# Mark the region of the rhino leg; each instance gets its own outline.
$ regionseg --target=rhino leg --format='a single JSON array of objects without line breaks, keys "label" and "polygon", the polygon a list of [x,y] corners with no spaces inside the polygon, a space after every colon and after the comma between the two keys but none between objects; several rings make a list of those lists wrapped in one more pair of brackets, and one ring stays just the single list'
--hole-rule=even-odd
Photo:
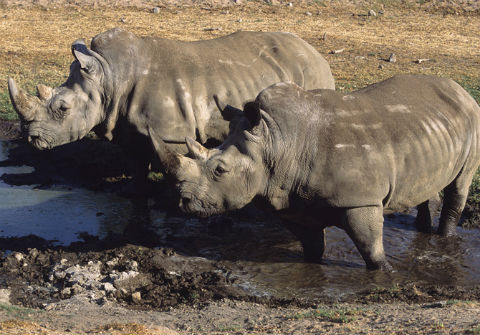
[{"label": "rhino leg", "polygon": [[321,263],[323,258],[324,251],[326,246],[325,233],[323,228],[313,227],[307,227],[293,223],[286,223],[287,228],[301,241],[303,249],[305,262],[312,263]]},{"label": "rhino leg", "polygon": [[465,205],[469,189],[475,169],[467,172],[462,171],[453,182],[444,189],[444,200],[439,222],[438,233],[442,236],[452,236],[456,235],[456,227],[460,218]]},{"label": "rhino leg", "polygon": [[386,259],[383,246],[383,208],[380,206],[369,206],[367,207],[351,208],[346,210],[344,229],[353,241],[361,254],[369,270],[374,270],[379,269],[391,271],[393,269]]},{"label": "rhino leg", "polygon": [[433,230],[433,222],[435,214],[438,210],[440,206],[440,198],[438,194],[434,197],[417,206],[417,210],[418,210],[415,222],[416,227],[418,232],[431,233]]}]

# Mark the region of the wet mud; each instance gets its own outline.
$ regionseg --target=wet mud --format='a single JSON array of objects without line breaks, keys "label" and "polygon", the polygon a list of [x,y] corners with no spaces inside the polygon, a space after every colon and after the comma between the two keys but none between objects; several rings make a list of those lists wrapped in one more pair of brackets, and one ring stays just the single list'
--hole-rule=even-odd
[{"label": "wet mud", "polygon": [[[124,192],[130,181],[128,162],[121,149],[111,144],[90,138],[49,151],[37,151],[18,140],[18,134],[10,138],[3,136],[2,151],[8,153],[1,161],[0,203],[11,203],[0,208],[0,287],[9,289],[11,303],[47,309],[58,301],[81,297],[100,305],[113,302],[133,308],[163,310],[182,304],[197,306],[213,301],[225,299],[256,302],[272,306],[293,306],[306,307],[325,302],[397,302],[420,303],[451,299],[480,300],[480,230],[458,228],[459,236],[451,239],[415,232],[413,212],[386,216],[384,238],[387,257],[397,271],[390,273],[366,271],[363,262],[354,245],[343,231],[332,227],[327,230],[327,247],[324,264],[304,263],[300,244],[274,216],[251,207],[235,213],[203,219],[189,217],[178,211],[175,197],[166,181],[150,181],[144,193],[133,195]],[[30,193],[35,193],[37,203],[28,201]],[[42,212],[57,213],[55,217]]]}]

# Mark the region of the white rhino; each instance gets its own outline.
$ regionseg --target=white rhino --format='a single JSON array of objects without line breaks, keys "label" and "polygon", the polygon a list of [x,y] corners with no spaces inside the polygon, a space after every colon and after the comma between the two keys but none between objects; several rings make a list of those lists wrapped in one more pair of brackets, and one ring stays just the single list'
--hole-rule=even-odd
[{"label": "white rhino", "polygon": [[[209,150],[190,138],[187,143],[190,151],[189,157],[170,152],[155,131],[151,129],[151,138],[159,156],[175,179],[181,196],[180,207],[185,212],[205,216],[241,208],[252,201],[262,203],[278,212],[301,241],[306,260],[321,261],[325,246],[324,228],[332,225],[344,229],[352,239],[363,257],[368,269],[391,269],[384,252],[382,237],[384,209],[396,211],[418,205],[417,228],[428,232],[433,224],[427,201],[443,190],[444,198],[438,231],[443,236],[454,235],[459,218],[464,207],[471,181],[480,161],[480,108],[472,97],[453,80],[429,76],[401,75],[351,93],[344,93],[328,90],[305,91],[294,83],[278,83],[263,90],[254,102],[245,104],[244,114],[224,142],[216,148]],[[233,114],[231,106],[222,109],[225,115]]]},{"label": "white rhino", "polygon": [[228,122],[223,120],[213,100],[214,94],[234,105],[240,105],[254,98],[259,91],[278,81],[291,80],[306,89],[325,88],[334,90],[334,82],[328,63],[313,47],[295,35],[288,33],[237,32],[217,39],[191,42],[175,41],[152,37],[141,38],[121,29],[112,29],[94,37],[89,50],[82,39],[73,42],[72,51],[75,60],[70,67],[70,75],[65,83],[54,89],[39,84],[37,97],[29,95],[17,86],[12,78],[7,81],[12,103],[20,117],[25,136],[31,144],[39,149],[47,149],[80,139],[93,129],[99,136],[110,140],[115,139],[132,153],[141,174],[145,174],[150,160],[154,154],[147,133],[147,127],[153,128],[162,138],[178,150],[186,152],[185,137],[189,136],[198,139],[202,144],[210,140],[222,141],[228,132]]}]

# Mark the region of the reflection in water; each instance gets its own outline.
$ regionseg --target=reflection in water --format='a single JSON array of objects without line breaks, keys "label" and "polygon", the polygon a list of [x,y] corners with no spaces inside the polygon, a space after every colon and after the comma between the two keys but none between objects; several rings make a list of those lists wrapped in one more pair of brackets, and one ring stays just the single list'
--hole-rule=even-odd
[{"label": "reflection in water", "polygon": [[[64,186],[54,186],[48,189],[37,189],[33,186],[10,186],[0,181],[0,237],[22,236],[33,234],[48,240],[58,241],[58,243],[67,245],[74,241],[79,240],[80,233],[103,237],[110,232],[121,233],[131,213],[131,204],[126,199],[110,194],[88,191],[83,189],[71,188]],[[7,173],[30,173],[34,169],[25,166],[17,167],[0,167],[0,175]],[[11,144],[5,141],[0,141],[0,161],[7,159],[7,154]]]},{"label": "reflection in water", "polygon": [[[446,239],[438,236],[415,232],[414,217],[409,215],[394,215],[385,217],[384,242],[386,253],[396,272],[392,273],[366,271],[363,260],[351,240],[341,229],[327,228],[327,247],[325,253],[325,264],[304,264],[300,243],[272,217],[250,210],[235,214],[204,219],[170,216],[163,210],[149,208],[146,201],[131,201],[109,193],[96,192],[56,185],[48,190],[36,189],[30,186],[8,186],[0,181],[0,237],[25,235],[32,234],[67,245],[77,239],[81,231],[101,238],[110,233],[123,234],[130,241],[140,240],[152,246],[170,247],[179,253],[189,256],[191,261],[211,261],[224,270],[229,278],[237,279],[235,283],[252,294],[282,297],[305,297],[312,298],[326,295],[335,299],[365,289],[379,286],[389,288],[395,285],[410,283],[457,285],[480,285],[480,233],[479,229],[465,230],[458,227],[459,237]],[[28,173],[33,169],[27,167],[0,167],[0,173]],[[9,143],[0,141],[0,161],[5,159]]]}]

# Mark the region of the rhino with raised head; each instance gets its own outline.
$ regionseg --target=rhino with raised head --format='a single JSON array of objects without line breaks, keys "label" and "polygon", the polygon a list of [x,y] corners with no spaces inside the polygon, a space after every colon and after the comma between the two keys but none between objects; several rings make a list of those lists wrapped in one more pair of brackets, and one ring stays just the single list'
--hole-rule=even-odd
[{"label": "rhino with raised head", "polygon": [[11,100],[22,122],[24,132],[30,143],[39,149],[46,149],[81,139],[92,129],[101,137],[118,140],[134,154],[139,166],[144,172],[153,153],[147,132],[147,126],[152,128],[168,143],[181,145],[175,149],[186,152],[185,136],[194,137],[204,144],[209,139],[222,141],[228,132],[228,122],[223,120],[212,98],[214,94],[234,105],[240,105],[254,98],[259,91],[278,81],[291,80],[306,89],[325,88],[334,90],[334,82],[328,63],[313,47],[295,35],[288,33],[237,32],[217,39],[191,42],[175,41],[152,37],[141,38],[121,29],[112,29],[93,37],[90,50],[82,39],[73,42],[72,51],[75,60],[70,67],[70,75],[65,83],[55,89],[39,84],[37,96],[31,96],[17,86],[12,78],[7,79]]},{"label": "rhino with raised head", "polygon": [[[480,163],[480,108],[472,97],[453,80],[429,76],[401,75],[351,93],[322,90],[306,91],[292,83],[278,83],[263,90],[254,101],[245,105],[244,113],[223,143],[210,151],[194,140],[188,139],[189,157],[170,152],[152,129],[151,138],[159,156],[176,180],[181,197],[180,206],[183,211],[203,216],[241,208],[252,201],[258,201],[277,211],[302,242],[305,258],[312,261],[321,261],[325,246],[324,228],[333,225],[344,229],[352,239],[363,257],[368,269],[391,269],[384,252],[382,237],[384,209],[396,211],[418,205],[417,228],[427,232],[433,225],[427,202],[443,189],[444,199],[437,233],[445,236],[454,235],[459,218],[464,207],[472,177]],[[221,108],[228,119],[235,114],[232,107]]]}]

